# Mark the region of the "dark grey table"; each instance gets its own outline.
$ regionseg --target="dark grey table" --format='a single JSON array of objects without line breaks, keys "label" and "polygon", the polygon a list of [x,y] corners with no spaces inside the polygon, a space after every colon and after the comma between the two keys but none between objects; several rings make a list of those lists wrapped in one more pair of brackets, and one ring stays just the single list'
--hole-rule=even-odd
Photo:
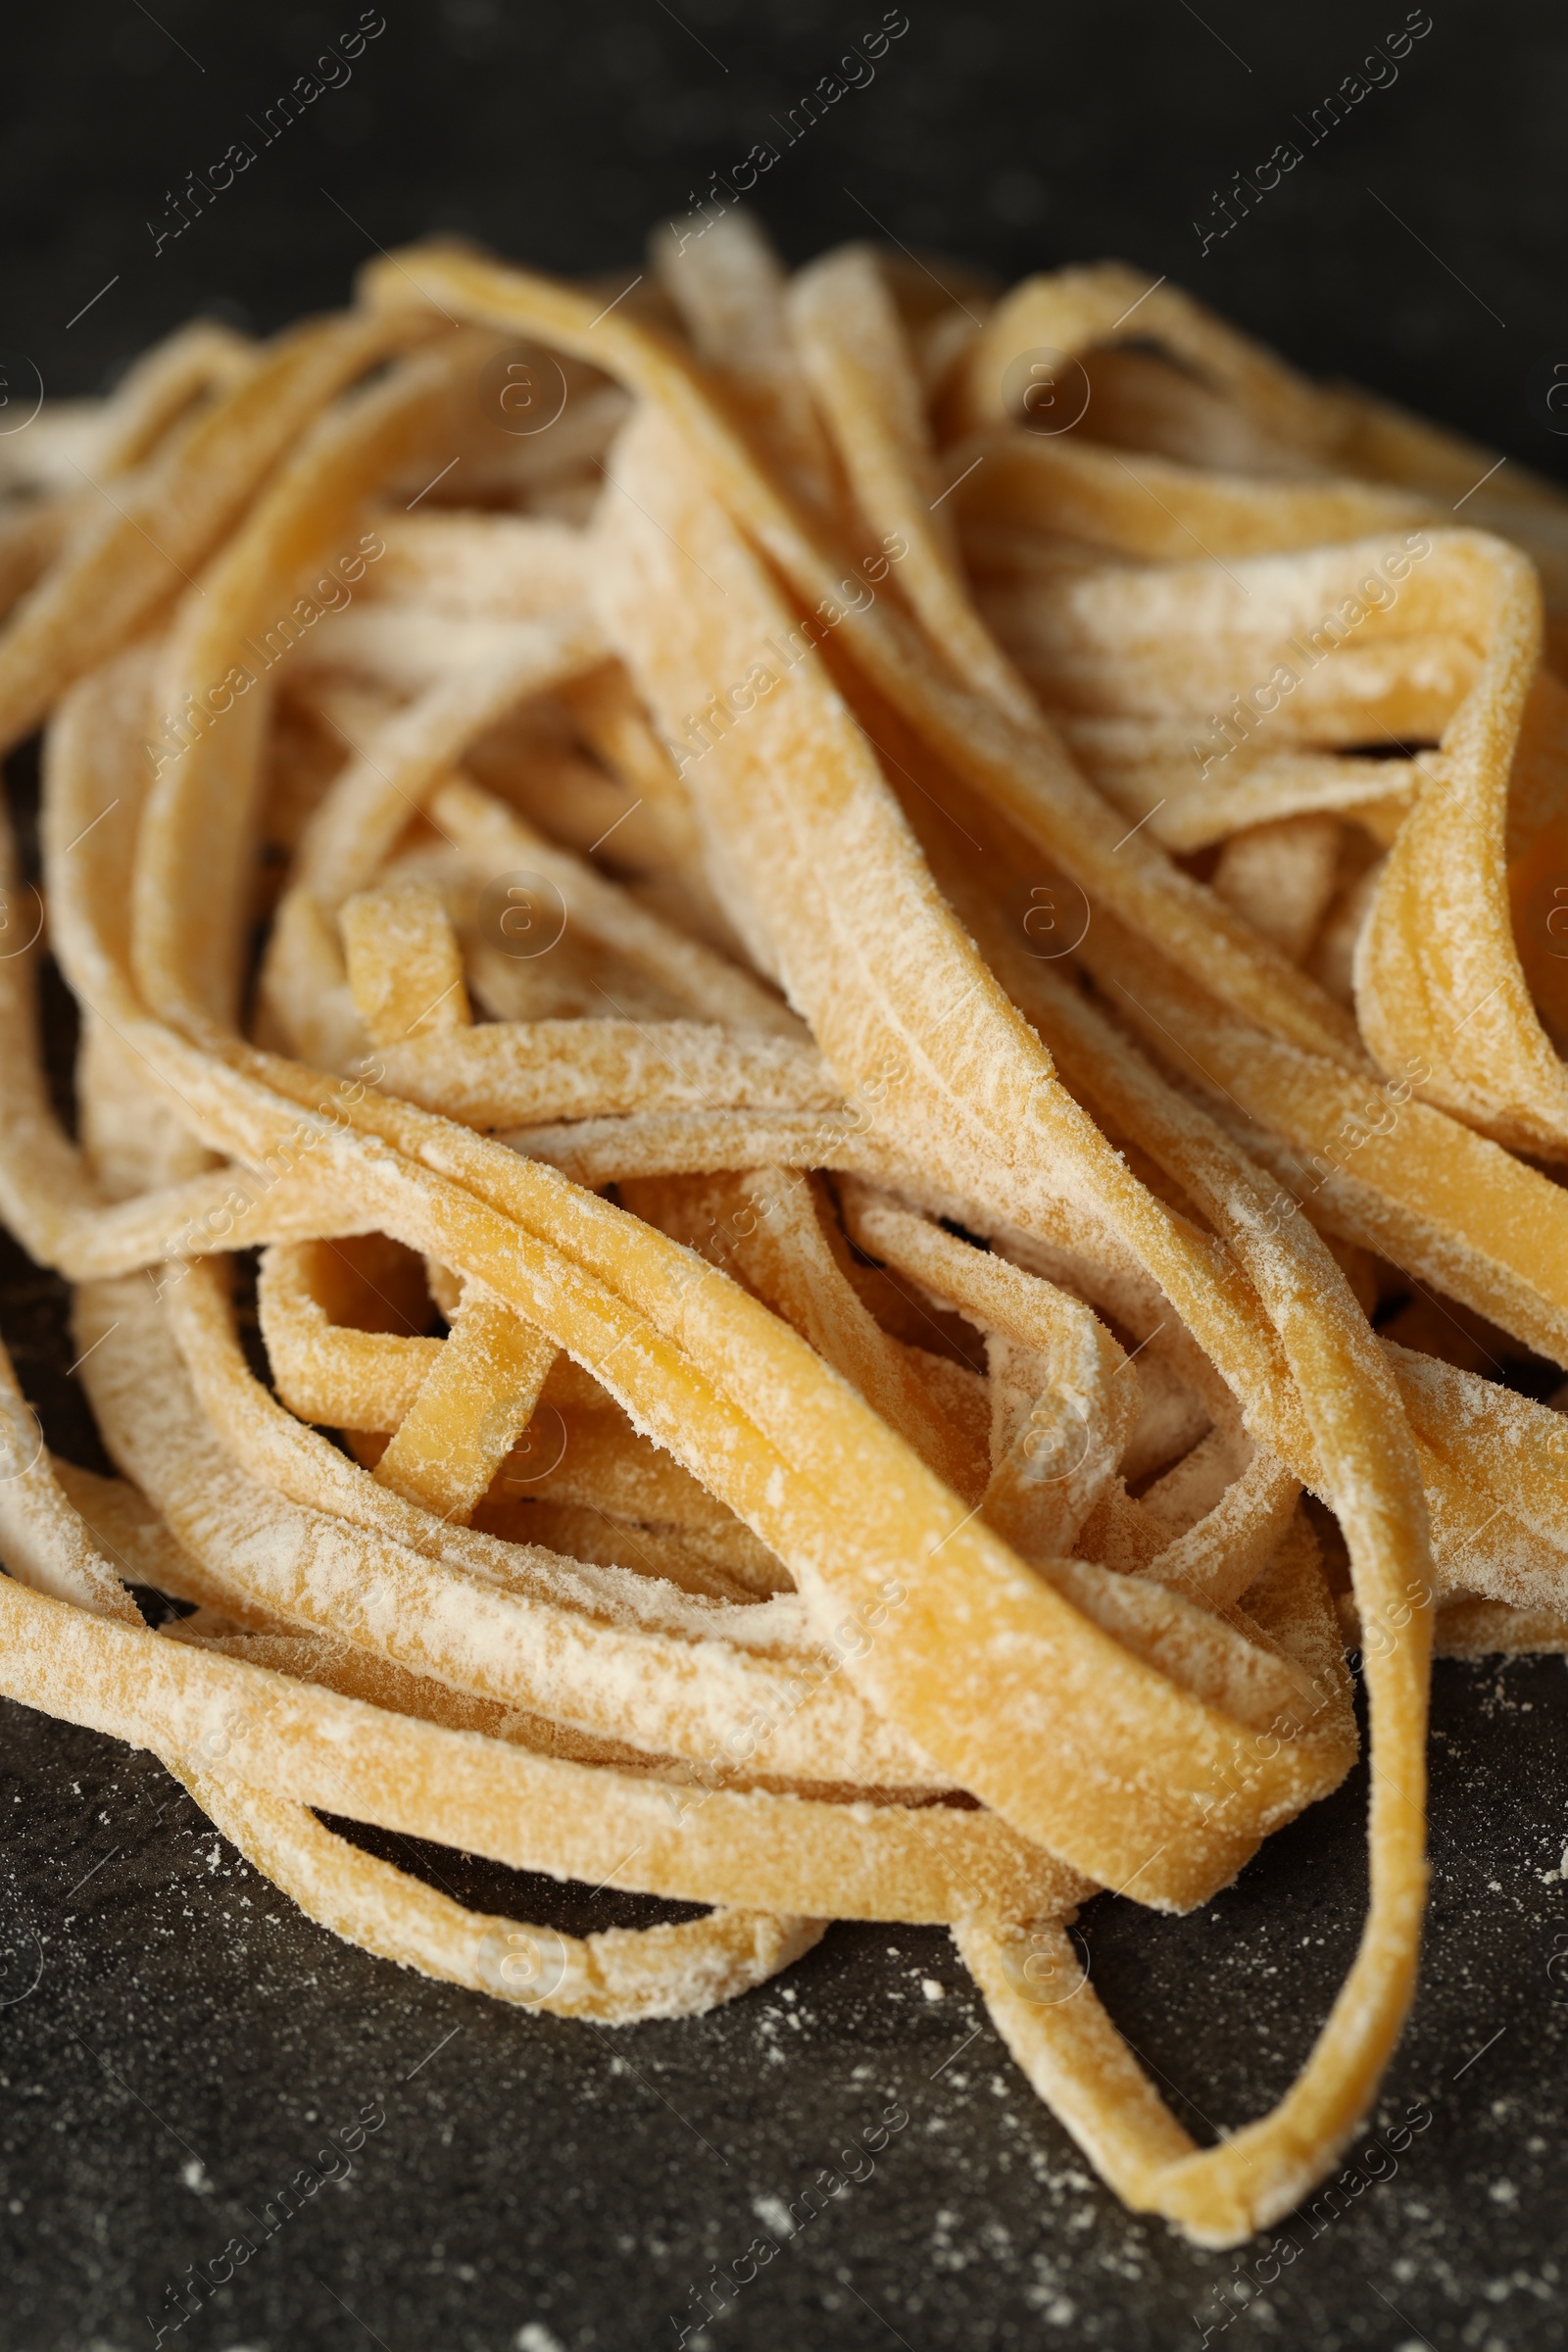
[{"label": "dark grey table", "polygon": [[[1564,2015],[1568,1693],[1560,1662],[1439,1669],[1433,1761],[1434,1901],[1421,1999],[1348,2185],[1262,2251],[1204,2257],[1115,2205],[1010,2067],[941,1933],[840,1927],[787,1979],[705,2021],[610,2034],[519,2014],[399,1973],[318,1933],[240,1864],[151,1760],[8,1705],[0,1708],[5,1878],[0,1903],[0,2344],[6,2352],[126,2352],[158,2342],[203,2352],[638,2351],[644,2346],[824,2352],[1018,2345],[1366,2347],[1488,2352],[1562,2343]],[[1535,0],[1433,0],[1431,31],[1317,139],[1313,110],[1408,13],[1348,0],[1264,12],[1228,0],[1142,0],[1110,10],[993,0],[960,10],[908,0],[909,29],[760,183],[759,206],[791,256],[875,232],[980,258],[1003,273],[1113,252],[1187,284],[1318,372],[1348,371],[1560,473],[1564,444],[1529,385],[1568,347],[1562,127],[1568,27]],[[246,129],[360,14],[233,9],[210,0],[75,0],[9,26],[0,172],[0,343],[32,360],[52,392],[93,390],[152,337],[203,305],[260,328],[341,299],[358,261],[433,223],[554,268],[605,269],[751,148],[884,13],[879,1],[386,0],[386,27],[282,135]],[[1362,1775],[1272,1843],[1232,1892],[1187,1923],[1103,1901],[1084,1921],[1096,1984],[1196,2132],[1246,2120],[1286,2085],[1349,1958],[1364,1899]],[[97,1458],[67,1366],[60,1289],[0,1250],[0,1322],[57,1446]],[[442,1882],[491,1907],[584,1928],[662,1915],[433,1855]],[[1291,138],[1304,159],[1230,234],[1202,246],[1216,195]],[[247,137],[258,162],[160,247],[176,192]],[[722,2303],[723,2277],[815,2185],[815,2217]],[[237,2239],[259,2247],[179,2328],[173,2292]],[[908,2119],[868,2152],[888,2107]]]}]

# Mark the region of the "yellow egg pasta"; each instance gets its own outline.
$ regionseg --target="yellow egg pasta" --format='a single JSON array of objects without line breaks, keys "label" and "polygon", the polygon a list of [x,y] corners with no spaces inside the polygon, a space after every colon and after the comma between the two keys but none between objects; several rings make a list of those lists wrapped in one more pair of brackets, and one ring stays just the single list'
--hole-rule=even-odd
[{"label": "yellow egg pasta", "polygon": [[[1013,2057],[1117,2195],[1210,2246],[1236,2245],[1313,2189],[1365,2115],[1411,2002],[1421,1945],[1429,1661],[1568,1643],[1567,1434],[1542,1366],[1568,1366],[1568,748],[1560,494],[1520,476],[1451,516],[1483,454],[1348,389],[1321,389],[1172,288],[1112,266],[1029,280],[976,319],[936,314],[867,246],[787,272],[736,213],[696,241],[655,240],[659,293],[619,304],[445,243],[371,264],[349,311],[263,343],[196,325],[153,352],[78,428],[114,511],[88,517],[38,458],[0,482],[0,733],[44,731],[40,874],[0,839],[0,1215],[33,1257],[74,1284],[74,1348],[115,1478],[58,1461],[0,1349],[0,1690],[158,1753],[225,1835],[318,1922],[378,1955],[520,2006],[609,2024],[698,2014],[789,1967],[836,1918],[948,1925]],[[1065,1929],[1101,1889],[1172,1913],[1206,1902],[1356,1759],[1351,1651],[1368,1700],[1370,1902],[1356,1957],[1296,2082],[1275,2108],[1197,2147],[1074,1966]],[[709,1907],[688,1924],[579,1936],[465,1908],[328,1829],[322,1811],[555,1875]],[[503,449],[478,387],[520,345],[560,370],[558,421]],[[51,1108],[32,994],[49,952],[79,1004],[75,1141]],[[252,1290],[267,1377],[241,1345]]]}]

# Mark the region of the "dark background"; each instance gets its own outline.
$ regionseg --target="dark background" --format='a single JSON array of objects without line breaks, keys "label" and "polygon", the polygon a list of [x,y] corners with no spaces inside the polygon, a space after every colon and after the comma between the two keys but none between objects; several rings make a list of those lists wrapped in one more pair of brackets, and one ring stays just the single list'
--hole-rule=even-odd
[{"label": "dark background", "polygon": [[[1431,1],[1432,31],[1228,236],[1200,251],[1216,193],[1289,138],[1378,40],[1406,23],[1403,0],[1339,0],[1259,10],[1232,0],[1154,0],[1131,7],[908,3],[909,31],[758,184],[756,204],[791,260],[883,225],[904,242],[963,254],[1009,277],[1038,267],[1115,256],[1168,273],[1314,371],[1349,373],[1539,464],[1561,454],[1526,403],[1531,364],[1568,339],[1565,117],[1568,113],[1568,31],[1551,0]],[[639,256],[644,229],[725,173],[884,12],[882,6],[692,0],[674,15],[658,0],[385,0],[386,32],[200,219],[154,256],[170,194],[237,140],[332,38],[358,22],[358,0],[318,11],[110,0],[62,0],[14,13],[4,56],[13,117],[4,143],[4,338],[33,357],[52,392],[96,390],[152,337],[205,307],[262,330],[341,300],[367,254],[433,227],[459,231],[554,270],[599,271]],[[119,280],[69,332],[67,322],[115,275]]]},{"label": "dark background", "polygon": [[[1102,2191],[1005,2058],[940,1932],[841,1927],[791,1976],[708,2020],[610,2034],[510,2011],[388,1968],[316,1931],[233,1856],[151,1760],[13,1706],[0,1707],[0,1800],[9,1874],[0,1907],[0,2345],[23,2352],[121,2352],[151,2343],[184,2265],[205,2262],[366,2102],[386,2112],[347,2187],[324,2189],[206,2310],[163,2341],[195,2351],[625,2352],[675,2342],[701,2285],[761,2227],[753,2200],[798,2195],[893,2100],[910,2117],[876,2164],[689,2346],[789,2352],[1201,2343],[1513,2352],[1561,2343],[1564,2083],[1563,1842],[1568,1812],[1568,1690],[1559,1660],[1438,1669],[1433,1808],[1434,1900],[1423,1991],[1374,2120],[1383,2129],[1420,2100],[1433,2121],[1337,2221],[1293,2220],[1291,2259],[1199,2255]],[[1217,189],[1263,160],[1407,13],[1401,5],[951,8],[910,0],[908,32],[760,183],[757,205],[789,258],[876,231],[985,263],[1001,274],[1113,254],[1171,275],[1317,373],[1349,373],[1550,471],[1564,456],[1526,393],[1536,364],[1568,351],[1567,26],[1554,7],[1432,5],[1433,30],[1230,236],[1200,252]],[[360,13],[74,0],[9,24],[0,186],[0,345],[32,358],[52,395],[102,389],[146,342],[200,308],[261,331],[340,300],[366,255],[436,226],[566,272],[636,264],[643,232],[737,162],[883,11],[805,3],[386,1],[386,31],[234,185],[155,253],[174,190],[217,159]],[[1350,1955],[1364,1895],[1362,1773],[1267,1850],[1208,1912],[1172,1924],[1105,1898],[1085,1917],[1096,1983],[1196,2133],[1243,2121],[1285,2088]],[[57,1446],[94,1459],[63,1335],[63,1293],[12,1251],[0,1262],[0,1318]],[[581,1930],[649,1912],[440,1856],[428,1867],[475,1902]]]}]

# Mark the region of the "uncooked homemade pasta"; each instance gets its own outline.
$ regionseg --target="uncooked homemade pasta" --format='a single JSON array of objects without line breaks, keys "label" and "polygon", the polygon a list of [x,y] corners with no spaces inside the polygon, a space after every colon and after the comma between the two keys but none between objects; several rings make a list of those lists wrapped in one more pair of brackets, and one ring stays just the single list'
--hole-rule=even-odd
[{"label": "uncooked homemade pasta", "polygon": [[[337,1936],[512,2005],[611,2024],[700,2013],[787,1968],[835,1918],[947,1924],[1017,2063],[1117,2194],[1209,2246],[1235,2245],[1311,2190],[1367,2112],[1414,1991],[1426,1890],[1424,1752],[1431,1655],[1568,1648],[1568,1425],[1551,1404],[1568,1347],[1568,500],[1367,395],[1312,384],[1172,288],[1112,266],[1033,278],[1006,294],[852,246],[791,275],[735,212],[655,246],[649,280],[568,285],[438,242],[375,261],[347,312],[260,344],[199,323],[150,355],[104,403],[42,414],[0,459],[11,610],[0,635],[4,747],[43,727],[41,872],[0,875],[0,1213],[30,1254],[74,1286],[74,1348],[115,1477],[56,1458],[0,1350],[0,1690],[157,1753],[247,1858]],[[1352,1966],[1288,2096],[1200,2148],[1170,2114],[1076,1962],[1066,1929],[1102,1889],[1169,1913],[1204,1903],[1356,1760],[1355,1661],[1371,1747],[1369,1913]],[[329,1829],[322,1813],[469,1849],[514,1867],[705,1906],[686,1924],[578,1936],[467,1910]],[[79,1008],[73,1134],[50,1106],[32,992],[48,952]]]}]

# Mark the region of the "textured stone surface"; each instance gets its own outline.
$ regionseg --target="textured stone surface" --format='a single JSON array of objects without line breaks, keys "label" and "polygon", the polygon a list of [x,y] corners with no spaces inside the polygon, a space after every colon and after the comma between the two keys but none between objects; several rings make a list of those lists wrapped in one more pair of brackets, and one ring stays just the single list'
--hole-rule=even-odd
[{"label": "textured stone surface", "polygon": [[[1099,2344],[1134,2352],[1195,2342],[1521,2352],[1561,2343],[1564,2081],[1568,1900],[1568,1682],[1558,1661],[1439,1669],[1433,1765],[1434,1900],[1421,1999],[1359,2152],[1386,2180],[1285,2226],[1295,2255],[1200,2256],[1104,2194],[1004,2058],[942,1933],[840,1927],[787,1979],[705,2021],[612,2033],[521,2015],[400,1973],[319,1933],[236,1860],[151,1758],[0,1705],[0,2342],[21,2352],[124,2352],[163,2339],[195,2351],[624,2352],[676,2343],[698,2295],[826,2171],[858,2172],[689,2346],[801,2352]],[[1562,333],[1561,124],[1568,34],[1539,7],[1444,8],[1391,88],[1376,91],[1205,259],[1193,224],[1404,16],[1336,0],[1313,10],[943,8],[910,4],[909,33],[760,183],[761,210],[792,256],[874,227],[1019,270],[1115,252],[1192,286],[1317,370],[1354,373],[1549,468],[1562,452],[1527,405],[1525,375]],[[338,300],[362,258],[434,223],[564,269],[607,269],[637,253],[643,228],[728,169],[882,12],[875,6],[595,5],[410,0],[354,70],[159,254],[147,225],[356,17],[85,0],[10,26],[5,342],[34,357],[53,390],[85,390],[196,306],[216,304],[259,328]],[[1364,1775],[1271,1844],[1235,1889],[1185,1923],[1104,1901],[1085,1916],[1094,1982],[1196,2131],[1242,2121],[1287,2084],[1351,1953],[1364,1891]],[[64,1340],[62,1288],[0,1243],[0,1322],[56,1446],[101,1467]],[[658,1914],[435,1854],[441,1883],[487,1905],[580,1929]],[[287,2184],[362,2108],[384,2116],[352,2164],[267,2233]],[[170,2287],[246,2233],[259,2251],[176,2332]],[[1366,2151],[1412,2108],[1432,2119],[1396,2158]],[[872,2160],[856,2149],[890,2106],[906,2117]]]}]

